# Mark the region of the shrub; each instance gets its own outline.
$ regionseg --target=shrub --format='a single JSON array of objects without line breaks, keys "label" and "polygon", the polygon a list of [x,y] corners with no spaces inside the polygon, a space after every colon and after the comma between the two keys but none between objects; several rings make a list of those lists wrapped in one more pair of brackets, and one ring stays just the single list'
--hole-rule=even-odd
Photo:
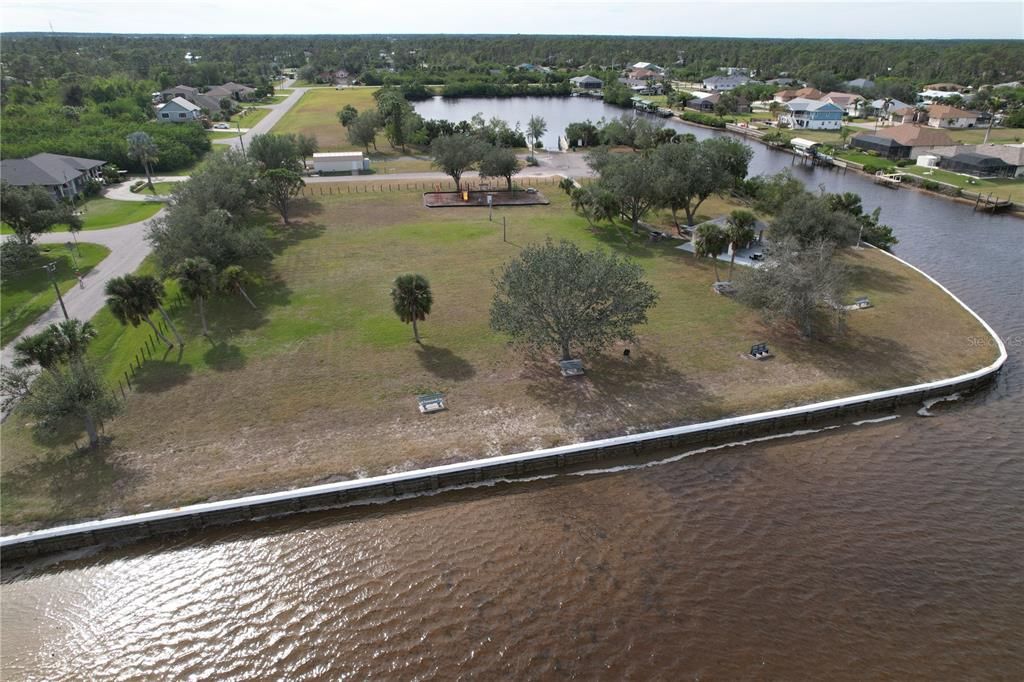
[{"label": "shrub", "polygon": [[938,191],[941,189],[941,185],[939,183],[929,180],[925,180],[922,185],[924,189],[931,191]]},{"label": "shrub", "polygon": [[697,112],[692,112],[686,111],[681,114],[681,118],[686,121],[717,128],[726,128],[726,123],[718,117]]},{"label": "shrub", "polygon": [[25,244],[15,239],[11,239],[0,242],[0,277],[6,278],[15,273],[15,271],[32,260],[39,253],[37,247],[33,244]]}]

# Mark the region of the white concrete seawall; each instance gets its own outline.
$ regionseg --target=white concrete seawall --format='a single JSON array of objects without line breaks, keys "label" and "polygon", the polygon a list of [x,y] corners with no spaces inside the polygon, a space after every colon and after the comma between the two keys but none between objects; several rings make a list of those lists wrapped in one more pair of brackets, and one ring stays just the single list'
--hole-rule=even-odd
[{"label": "white concrete seawall", "polygon": [[1006,347],[990,325],[931,276],[903,260],[888,254],[934,283],[979,321],[998,347],[998,358],[985,368],[947,379],[795,407],[642,433],[379,476],[256,495],[32,531],[0,538],[0,561],[6,563],[57,552],[103,544],[136,540],[209,527],[281,516],[434,491],[487,481],[551,473],[576,465],[691,445],[725,443],[749,436],[781,433],[813,421],[831,419],[918,402],[956,392],[969,392],[987,385],[1008,359]]}]

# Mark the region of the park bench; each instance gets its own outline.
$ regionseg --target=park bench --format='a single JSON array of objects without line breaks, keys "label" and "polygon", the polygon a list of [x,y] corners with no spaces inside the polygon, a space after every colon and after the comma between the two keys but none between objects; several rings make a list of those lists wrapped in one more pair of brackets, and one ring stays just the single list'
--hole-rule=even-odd
[{"label": "park bench", "polygon": [[564,377],[570,377],[581,376],[585,373],[582,365],[582,361],[578,359],[572,359],[570,360],[564,360],[559,362],[561,374]]},{"label": "park bench", "polygon": [[758,360],[764,360],[772,357],[772,355],[768,348],[767,343],[757,343],[752,345],[749,355],[750,358]]},{"label": "park bench", "polygon": [[419,411],[425,414],[446,410],[443,393],[431,393],[417,396]]}]

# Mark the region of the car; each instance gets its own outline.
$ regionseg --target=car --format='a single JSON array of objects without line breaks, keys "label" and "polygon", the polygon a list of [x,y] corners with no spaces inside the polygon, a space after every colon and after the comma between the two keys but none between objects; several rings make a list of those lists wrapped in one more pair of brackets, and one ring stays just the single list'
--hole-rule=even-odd
[{"label": "car", "polygon": [[226,123],[217,123],[213,125],[214,130],[215,129],[228,129],[231,127]]}]

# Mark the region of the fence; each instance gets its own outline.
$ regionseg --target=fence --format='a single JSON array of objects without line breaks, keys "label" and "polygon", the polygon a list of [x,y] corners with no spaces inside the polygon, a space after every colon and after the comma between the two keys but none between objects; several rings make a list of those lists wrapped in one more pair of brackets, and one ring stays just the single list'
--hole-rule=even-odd
[{"label": "fence", "polygon": [[[359,181],[332,183],[309,183],[300,192],[301,196],[308,197],[369,193],[381,193],[415,191],[424,192],[456,192],[455,182],[450,180],[403,182],[399,181],[385,182],[365,182]],[[557,187],[563,176],[527,176],[513,179],[514,184],[519,187],[550,186]],[[462,190],[478,191],[499,189],[504,183],[500,178],[497,183],[484,182],[477,178],[470,178],[460,182]]]}]

